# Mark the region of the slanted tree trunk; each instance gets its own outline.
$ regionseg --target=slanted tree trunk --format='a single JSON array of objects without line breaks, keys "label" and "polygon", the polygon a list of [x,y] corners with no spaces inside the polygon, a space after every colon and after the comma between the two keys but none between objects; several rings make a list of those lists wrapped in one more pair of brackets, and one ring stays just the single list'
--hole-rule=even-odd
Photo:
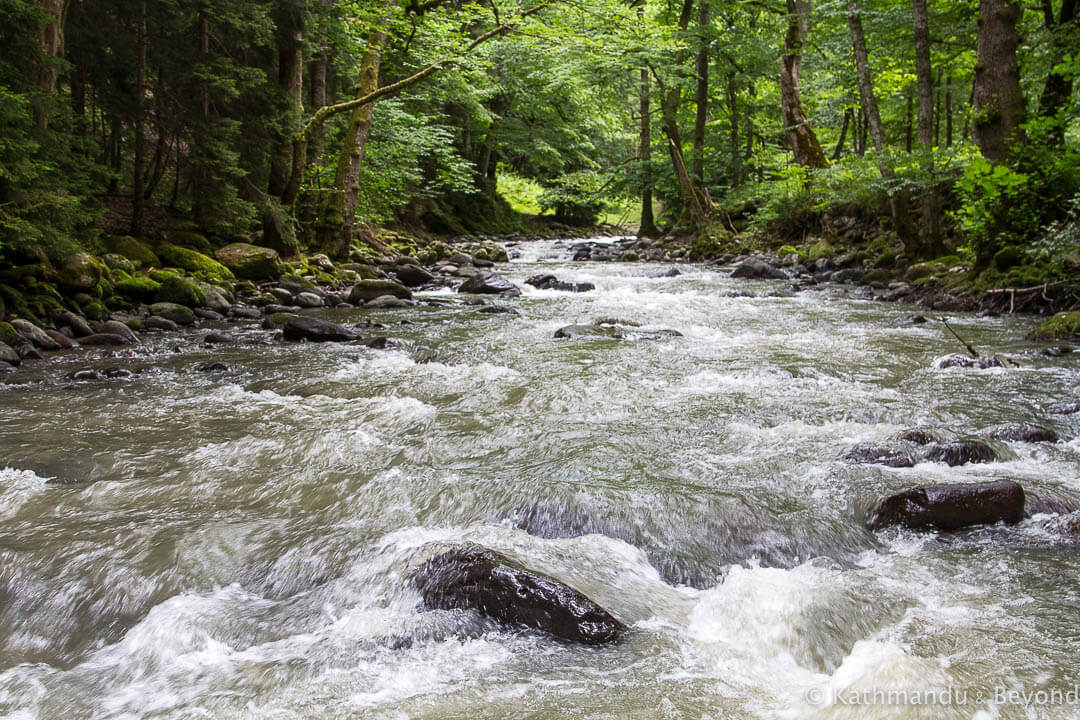
[{"label": "slanted tree trunk", "polygon": [[655,222],[653,207],[651,161],[650,92],[650,82],[647,68],[641,68],[640,73],[640,100],[639,104],[640,118],[640,128],[638,156],[642,166],[641,215],[638,233],[639,237],[655,237],[659,235]]},{"label": "slanted tree trunk", "polygon": [[272,155],[268,187],[270,196],[284,197],[288,184],[291,165],[292,139],[300,128],[303,112],[303,16],[301,8],[291,2],[277,2],[274,8],[275,21],[277,26],[278,86],[286,102],[287,109],[282,116],[282,131]]},{"label": "slanted tree trunk", "polygon": [[693,152],[692,173],[693,179],[699,188],[705,189],[704,164],[704,155],[705,135],[708,107],[708,72],[709,68],[708,47],[708,30],[710,22],[710,11],[709,0],[699,0],[699,21],[700,45],[696,60],[697,81],[695,98],[696,112],[693,139]]},{"label": "slanted tree trunk", "polygon": [[842,154],[852,115],[852,109],[849,107],[845,109],[840,135],[831,158],[834,162],[840,159]]},{"label": "slanted tree trunk", "polygon": [[803,167],[822,168],[827,167],[827,160],[817,138],[810,126],[801,106],[800,95],[800,78],[802,54],[809,27],[809,18],[812,8],[810,0],[786,0],[788,16],[788,25],[784,40],[781,67],[781,101],[784,127],[792,147],[795,162]]},{"label": "slanted tree trunk", "polygon": [[[359,194],[359,178],[366,142],[370,132],[373,102],[353,107],[345,132],[333,185],[326,194],[316,226],[318,246],[334,257],[343,257],[347,255],[351,240]],[[389,37],[385,31],[376,31],[369,39],[367,49],[361,61],[357,96],[362,97],[377,90],[382,54]]]},{"label": "slanted tree trunk", "polygon": [[1018,42],[1017,25],[1023,10],[1017,0],[979,0],[978,34],[974,89],[974,116],[973,129],[976,142],[983,156],[991,161],[1000,162],[1007,158],[1012,145],[1023,140],[1020,124],[1024,121],[1025,109],[1016,54]]}]

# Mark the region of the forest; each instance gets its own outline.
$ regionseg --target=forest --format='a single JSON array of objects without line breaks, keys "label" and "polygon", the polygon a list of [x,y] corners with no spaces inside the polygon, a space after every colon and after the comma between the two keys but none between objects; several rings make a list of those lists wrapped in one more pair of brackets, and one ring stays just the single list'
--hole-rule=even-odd
[{"label": "forest", "polygon": [[614,224],[635,229],[639,237],[670,237],[694,260],[767,248],[811,258],[856,249],[871,267],[906,268],[925,260],[965,268],[964,282],[980,288],[1041,286],[1075,275],[1080,264],[1080,128],[1074,83],[1080,64],[1076,0],[1008,1],[633,0],[445,1],[5,0],[0,11],[0,251],[11,266],[61,260],[76,250],[102,251],[111,236],[130,236],[206,250],[239,240],[274,248],[286,257],[321,251],[336,260],[363,257],[386,227],[415,239]]}]

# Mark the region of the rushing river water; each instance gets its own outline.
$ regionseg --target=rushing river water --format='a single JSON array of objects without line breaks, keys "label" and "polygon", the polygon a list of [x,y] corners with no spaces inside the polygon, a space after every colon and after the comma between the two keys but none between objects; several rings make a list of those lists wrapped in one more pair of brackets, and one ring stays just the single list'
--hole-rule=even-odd
[{"label": "rushing river water", "polygon": [[[401,344],[385,351],[354,344],[269,344],[256,323],[236,330],[242,342],[210,351],[200,344],[206,330],[148,337],[128,358],[100,351],[55,357],[0,390],[0,531],[0,717],[38,718],[1080,718],[1080,557],[1075,546],[1043,530],[1040,518],[946,535],[863,528],[863,513],[879,497],[920,483],[1012,478],[1029,489],[1080,501],[1080,415],[1048,415],[1053,404],[1077,399],[1080,358],[1025,355],[1031,319],[954,316],[950,324],[973,345],[1018,360],[1019,368],[934,370],[934,359],[963,349],[941,324],[902,325],[915,308],[848,299],[832,289],[775,297],[784,283],[736,281],[712,268],[686,266],[677,278],[654,278],[658,265],[571,263],[566,245],[531,243],[502,272],[517,283],[540,271],[598,286],[583,294],[533,290],[509,302],[521,315],[482,314],[448,291],[424,295],[448,304],[393,311],[328,311],[323,316],[346,324],[378,319]],[[536,633],[500,628],[462,611],[423,611],[408,573],[441,549],[464,542],[481,544],[578,588],[632,627],[617,645],[579,648]],[[1059,431],[1058,444],[1002,443],[1003,462],[955,467],[926,462],[904,469],[845,464],[839,456],[856,445],[884,441],[910,427],[929,427],[963,434],[1014,421],[1035,421]],[[555,340],[556,328],[613,316],[683,333],[667,341]],[[76,368],[107,365],[151,370],[126,379],[74,383],[64,377]],[[225,374],[194,371],[210,358],[231,366]]]}]

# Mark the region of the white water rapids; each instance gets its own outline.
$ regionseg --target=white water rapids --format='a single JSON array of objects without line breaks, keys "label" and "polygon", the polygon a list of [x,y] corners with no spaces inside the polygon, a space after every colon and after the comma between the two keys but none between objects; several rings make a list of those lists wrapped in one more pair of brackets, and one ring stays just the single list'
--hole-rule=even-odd
[{"label": "white water rapids", "polygon": [[[963,349],[941,324],[903,325],[900,319],[922,309],[851,299],[831,287],[788,295],[782,282],[735,281],[716,268],[683,265],[678,277],[654,278],[658,265],[570,262],[569,244],[523,243],[521,259],[497,268],[524,289],[524,297],[502,301],[521,315],[481,314],[448,290],[421,295],[447,304],[392,311],[322,311],[334,322],[380,321],[399,346],[379,351],[360,344],[270,344],[256,322],[234,330],[242,342],[209,350],[200,341],[208,328],[149,337],[129,355],[101,350],[63,354],[9,377],[0,388],[0,649],[0,716],[14,718],[837,718],[1080,718],[1080,557],[1077,546],[1043,530],[1043,517],[949,534],[865,530],[864,513],[879,497],[919,484],[1010,478],[1032,491],[1080,501],[1080,415],[1050,415],[1051,405],[1079,399],[1080,352],[1053,359],[1028,353],[1031,318],[950,315],[950,324],[975,347],[1017,360],[1019,368],[934,370],[934,359]],[[442,548],[465,542],[481,544],[579,589],[632,627],[615,646],[577,647],[458,611],[424,611],[408,573]],[[1005,461],[956,467],[926,461],[908,469],[846,464],[839,457],[856,445],[885,442],[907,428],[929,427],[968,435],[1004,422],[1036,422],[1058,431],[1060,443],[1001,443]],[[558,327],[614,317],[683,333],[669,340],[555,339]],[[541,271],[598,287],[587,294],[535,290],[522,280]],[[67,381],[74,368],[107,366],[149,370],[126,380]],[[225,374],[194,371],[208,359],[231,366]]]}]

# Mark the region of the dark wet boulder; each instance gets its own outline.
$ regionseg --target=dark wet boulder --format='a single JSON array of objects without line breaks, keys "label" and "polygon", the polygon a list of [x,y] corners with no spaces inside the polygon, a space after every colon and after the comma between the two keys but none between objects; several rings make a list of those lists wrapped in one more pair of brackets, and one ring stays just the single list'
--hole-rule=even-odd
[{"label": "dark wet boulder", "polygon": [[283,336],[285,340],[297,342],[303,341],[312,342],[329,342],[352,341],[358,337],[355,333],[339,325],[314,317],[303,315],[290,317],[283,329]]},{"label": "dark wet boulder", "polygon": [[1075,542],[1080,540],[1080,512],[1076,511],[1048,519],[1043,524],[1044,529],[1054,535],[1056,535],[1063,539]]},{"label": "dark wet boulder", "polygon": [[21,357],[15,350],[5,343],[0,342],[0,362],[3,362],[13,366],[17,366],[21,364]]},{"label": "dark wet boulder", "polygon": [[195,369],[198,372],[210,373],[215,372],[227,372],[230,370],[229,366],[221,362],[205,362],[196,366]]},{"label": "dark wet boulder", "polygon": [[169,332],[179,330],[179,325],[175,322],[163,317],[152,316],[145,318],[142,322],[143,330],[156,331],[164,331]]},{"label": "dark wet boulder", "polygon": [[678,331],[667,329],[646,329],[613,325],[571,325],[560,328],[554,334],[555,338],[578,340],[583,339],[600,339],[604,338],[629,341],[652,340],[664,340],[682,336]]},{"label": "dark wet boulder", "polygon": [[410,307],[416,304],[411,300],[404,299],[391,295],[382,295],[364,303],[363,307],[367,309],[394,309]]},{"label": "dark wet boulder", "polygon": [[167,319],[179,325],[191,325],[195,323],[195,316],[190,308],[177,303],[167,302],[159,302],[150,306],[149,310],[152,315]]},{"label": "dark wet boulder", "polygon": [[72,339],[61,333],[55,330],[47,329],[46,332],[62,349],[69,349],[75,346]]},{"label": "dark wet boulder", "polygon": [[682,274],[679,269],[672,267],[665,270],[656,271],[648,274],[647,277],[654,279],[671,278],[679,276]]},{"label": "dark wet boulder", "polygon": [[991,446],[982,440],[971,439],[940,443],[932,443],[924,447],[923,456],[926,460],[937,462],[944,462],[950,466],[956,466],[971,463],[985,463],[992,462],[998,459],[997,454]]},{"label": "dark wet boulder", "polygon": [[927,317],[920,315],[914,314],[912,315],[908,315],[901,318],[897,322],[897,324],[902,326],[913,325],[918,325],[927,323]]},{"label": "dark wet boulder", "polygon": [[545,290],[552,290],[570,292],[587,292],[595,289],[594,283],[576,283],[561,281],[557,279],[555,275],[551,274],[542,274],[533,276],[526,280],[525,283],[538,289]]},{"label": "dark wet boulder", "polygon": [[1056,443],[1059,439],[1057,433],[1050,429],[1031,423],[1014,423],[991,428],[985,433],[987,437],[1004,441],[1027,442],[1031,443],[1040,442]]},{"label": "dark wet boulder", "polygon": [[1063,515],[1076,512],[1080,507],[1076,502],[1052,491],[1043,491],[1026,492],[1025,505],[1025,515],[1030,516],[1041,514],[1048,514]]},{"label": "dark wet boulder", "polygon": [[219,332],[214,331],[207,334],[204,338],[204,344],[226,344],[235,342],[235,337],[227,333]]},{"label": "dark wet boulder", "polygon": [[400,283],[410,288],[421,286],[433,281],[435,277],[432,273],[417,265],[407,263],[396,266],[394,273]]},{"label": "dark wet boulder", "polygon": [[948,531],[975,525],[990,524],[1002,521],[1013,525],[1024,518],[1025,496],[1023,488],[1016,482],[1005,480],[994,481],[968,484],[920,486],[889,496],[868,512],[865,524],[872,530],[897,525],[909,528],[933,528]]},{"label": "dark wet boulder", "polygon": [[118,335],[128,340],[130,344],[136,344],[139,342],[133,331],[125,324],[116,320],[109,320],[96,327],[99,333]]},{"label": "dark wet boulder", "polygon": [[909,442],[917,445],[924,446],[933,443],[941,442],[943,438],[939,433],[933,430],[920,428],[914,428],[901,432],[897,437],[897,439],[904,442]]},{"label": "dark wet boulder", "polygon": [[313,292],[305,291],[297,294],[294,299],[295,304],[302,308],[318,308],[323,307],[324,303],[323,298]]},{"label": "dark wet boulder", "polygon": [[79,338],[78,342],[84,346],[120,346],[133,344],[127,337],[112,333],[95,333],[95,334]]},{"label": "dark wet boulder", "polygon": [[106,368],[89,368],[76,370],[68,374],[68,379],[76,381],[90,381],[110,379],[127,379],[133,377],[134,373],[127,369],[114,367]]},{"label": "dark wet boulder", "polygon": [[526,569],[505,557],[481,548],[456,548],[431,559],[415,571],[413,580],[427,608],[474,610],[501,623],[538,629],[563,640],[592,645],[617,641],[628,630],[625,625],[579,591],[552,578]]},{"label": "dark wet boulder", "polygon": [[57,350],[62,347],[48,335],[43,329],[25,319],[17,318],[11,321],[11,324],[21,336],[35,347],[44,350]]},{"label": "dark wet boulder", "polygon": [[933,367],[938,370],[956,367],[963,368],[967,368],[986,369],[991,368],[1006,367],[1006,363],[998,357],[993,356],[974,358],[967,356],[956,354],[940,357],[934,362]]},{"label": "dark wet boulder", "polygon": [[58,327],[66,327],[70,328],[74,336],[77,337],[93,334],[93,330],[84,318],[66,309],[60,309],[53,312],[53,318]]},{"label": "dark wet boulder", "polygon": [[232,318],[257,320],[261,318],[262,314],[258,308],[242,305],[232,305],[228,312],[228,316]]},{"label": "dark wet boulder", "polygon": [[913,467],[916,463],[916,455],[909,448],[884,445],[882,446],[863,446],[854,448],[840,456],[843,461],[850,464],[878,464],[890,467]]},{"label": "dark wet boulder", "polygon": [[1063,415],[1074,414],[1080,412],[1080,402],[1072,402],[1070,403],[1061,403],[1053,405],[1047,408],[1047,412],[1050,414],[1056,414]]},{"label": "dark wet boulder", "polygon": [[389,295],[406,300],[411,300],[413,296],[409,288],[400,283],[389,280],[360,280],[352,287],[349,297],[349,302],[358,305],[362,305],[367,302],[383,296]]},{"label": "dark wet boulder", "polygon": [[466,280],[458,289],[458,293],[481,294],[496,294],[508,297],[520,296],[521,290],[503,276],[486,271],[477,273]]},{"label": "dark wet boulder", "polygon": [[758,258],[749,258],[736,266],[731,273],[731,278],[750,279],[788,279],[787,274],[782,270],[773,266]]},{"label": "dark wet boulder", "polygon": [[502,305],[492,304],[494,305],[486,305],[480,308],[478,312],[486,314],[500,314],[519,315],[520,313],[515,309]]},{"label": "dark wet boulder", "polygon": [[193,312],[198,318],[215,321],[220,321],[224,319],[224,315],[216,311],[205,308],[194,308]]}]

